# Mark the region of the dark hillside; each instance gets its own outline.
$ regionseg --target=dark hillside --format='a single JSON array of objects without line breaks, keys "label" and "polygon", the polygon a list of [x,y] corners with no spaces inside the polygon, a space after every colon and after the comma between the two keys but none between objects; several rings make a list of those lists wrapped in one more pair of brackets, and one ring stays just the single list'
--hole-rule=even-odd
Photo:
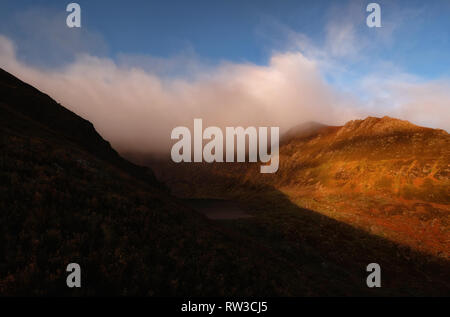
[{"label": "dark hillside", "polygon": [[[190,296],[339,295],[448,295],[450,291],[449,266],[447,261],[417,252],[293,204],[285,195],[273,187],[260,184],[257,192],[243,192],[248,203],[244,207],[254,217],[237,220],[210,220],[185,205],[166,191],[153,177],[150,170],[141,168],[124,160],[96,132],[91,124],[56,103],[49,97],[2,71],[0,78],[0,295],[165,295]],[[383,288],[370,290],[365,283],[365,265],[379,260],[383,271]],[[70,290],[66,285],[66,265],[73,262],[80,263],[82,270],[82,288]],[[220,178],[222,185],[228,181]]]}]

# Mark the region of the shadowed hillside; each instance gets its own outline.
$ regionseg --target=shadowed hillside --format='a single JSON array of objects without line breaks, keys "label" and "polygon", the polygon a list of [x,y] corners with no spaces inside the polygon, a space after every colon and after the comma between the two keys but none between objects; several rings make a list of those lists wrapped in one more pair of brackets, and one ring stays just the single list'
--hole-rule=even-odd
[{"label": "shadowed hillside", "polygon": [[[296,205],[278,189],[268,184],[249,184],[253,191],[241,192],[230,187],[236,196],[240,193],[245,211],[254,216],[246,219],[213,221],[196,212],[169,194],[155,179],[151,171],[126,162],[97,134],[91,124],[55,103],[52,99],[3,71],[0,80],[0,295],[218,295],[222,296],[243,295],[446,295],[450,293],[448,262],[442,259],[422,254]],[[383,288],[370,290],[365,283],[365,266],[373,261],[381,263],[383,274]],[[79,290],[66,288],[66,265],[72,262],[80,263],[82,270],[82,286]],[[234,184],[235,180],[216,177],[224,185]],[[211,193],[218,188],[210,186]]]},{"label": "shadowed hillside", "polygon": [[89,121],[83,119],[60,105],[48,96],[40,92],[33,87],[23,82],[1,69],[0,70],[0,101],[2,104],[2,110],[6,114],[1,118],[5,121],[9,120],[11,116],[17,118],[16,124],[5,124],[4,127],[12,130],[33,133],[33,127],[29,127],[26,121],[32,118],[34,124],[38,124],[41,129],[46,130],[50,130],[61,138],[75,144],[84,150],[131,174],[136,177],[153,184],[155,186],[160,186],[149,169],[135,165],[125,160],[117,154],[107,141],[101,138]]}]

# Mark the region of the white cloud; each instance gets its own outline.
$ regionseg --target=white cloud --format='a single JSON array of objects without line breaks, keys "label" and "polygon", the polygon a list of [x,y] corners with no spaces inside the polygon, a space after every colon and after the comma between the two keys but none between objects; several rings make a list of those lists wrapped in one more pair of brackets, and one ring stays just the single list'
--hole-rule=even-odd
[{"label": "white cloud", "polygon": [[167,151],[170,141],[170,131],[175,127],[181,125],[192,125],[193,118],[202,118],[207,125],[230,126],[251,126],[276,125],[286,129],[296,124],[309,120],[324,121],[330,123],[342,122],[355,117],[354,108],[347,106],[352,102],[350,98],[336,91],[323,80],[316,63],[297,52],[274,54],[267,66],[259,66],[252,64],[224,63],[214,68],[198,68],[198,72],[188,77],[166,77],[135,67],[119,65],[112,60],[85,55],[80,56],[75,62],[63,68],[43,70],[28,66],[18,61],[14,53],[12,42],[2,36],[0,40],[1,67],[50,95],[69,109],[93,122],[98,131],[119,150],[150,151]]},{"label": "white cloud", "polygon": [[[63,67],[43,69],[27,65],[18,59],[12,41],[0,35],[0,66],[46,93],[71,110],[94,123],[96,129],[120,151],[151,152],[168,152],[171,143],[170,132],[174,127],[182,125],[192,126],[193,118],[202,118],[205,125],[230,126],[280,126],[282,130],[306,121],[318,121],[330,124],[343,124],[348,120],[373,115],[388,115],[438,128],[449,129],[450,85],[448,80],[425,82],[396,70],[389,73],[389,69],[377,74],[367,74],[350,90],[343,91],[328,83],[324,76],[324,71],[339,75],[351,72],[333,56],[348,53],[342,46],[342,41],[358,42],[356,35],[351,28],[342,30],[335,43],[328,42],[324,49],[314,45],[306,36],[292,33],[290,37],[297,47],[281,52],[273,53],[266,67],[248,63],[224,63],[214,66],[202,64],[194,54],[162,59],[149,56],[122,56],[119,62],[86,54],[79,56],[71,63]],[[185,71],[177,72],[176,68],[186,65]],[[335,47],[330,52],[327,45]]]},{"label": "white cloud", "polygon": [[362,86],[368,93],[367,109],[375,113],[387,113],[392,116],[408,120],[417,124],[430,127],[444,129],[450,132],[450,79],[445,79],[426,81],[409,74],[385,74],[387,73],[374,76],[368,76],[362,81]]}]

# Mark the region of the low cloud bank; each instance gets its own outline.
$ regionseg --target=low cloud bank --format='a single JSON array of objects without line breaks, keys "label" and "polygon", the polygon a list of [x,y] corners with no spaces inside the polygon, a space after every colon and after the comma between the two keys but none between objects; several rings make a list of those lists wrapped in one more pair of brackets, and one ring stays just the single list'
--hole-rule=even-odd
[{"label": "low cloud bank", "polygon": [[389,115],[411,120],[415,123],[446,129],[450,126],[449,110],[450,104],[450,84],[447,80],[425,83],[402,81],[379,82],[373,87],[375,80],[369,78],[363,83],[368,90],[369,100],[362,100],[358,94],[340,91],[325,80],[319,62],[296,51],[274,53],[266,67],[248,63],[223,63],[214,67],[197,65],[189,73],[167,76],[162,75],[160,70],[152,72],[151,67],[139,67],[89,55],[79,55],[73,63],[60,68],[42,69],[27,65],[18,59],[13,41],[0,35],[0,67],[48,94],[67,108],[92,122],[101,135],[110,142],[120,152],[157,153],[168,153],[173,142],[170,138],[170,131],[177,126],[192,126],[194,118],[202,118],[205,126],[280,126],[282,132],[297,124],[308,121],[315,121],[331,124],[341,124],[349,120],[372,115]]}]

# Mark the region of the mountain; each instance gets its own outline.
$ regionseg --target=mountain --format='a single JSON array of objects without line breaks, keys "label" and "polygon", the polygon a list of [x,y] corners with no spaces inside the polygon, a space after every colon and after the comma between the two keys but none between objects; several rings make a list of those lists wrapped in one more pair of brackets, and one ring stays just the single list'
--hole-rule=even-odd
[{"label": "mountain", "polygon": [[[134,165],[121,158],[95,130],[92,124],[69,111],[46,95],[2,70],[0,76],[0,295],[66,296],[79,295],[229,296],[306,295],[439,295],[450,293],[449,264],[446,259],[425,254],[297,205],[287,196],[268,182],[246,183],[246,189],[236,186],[236,177],[226,180],[217,187],[210,185],[207,192],[222,197],[227,191],[241,194],[242,207],[251,216],[243,219],[211,220],[170,194],[165,186],[155,179],[152,170]],[[365,283],[367,264],[375,261],[381,264],[383,275],[383,288],[369,290]],[[66,287],[66,265],[74,262],[81,265],[82,287],[74,289]],[[196,183],[197,178],[185,179],[179,174],[178,182],[186,182],[194,191],[210,184]],[[289,180],[280,174],[279,183]],[[200,166],[192,165],[192,172]],[[224,185],[230,187],[222,192]]]},{"label": "mountain", "polygon": [[[0,295],[189,295],[217,295],[290,294],[306,292],[288,280],[288,271],[280,276],[277,267],[293,267],[283,259],[279,259],[270,249],[225,228],[218,226],[168,194],[166,188],[155,179],[150,169],[137,166],[120,157],[95,130],[92,124],[66,109],[44,94],[1,69],[0,77]],[[73,262],[80,264],[82,272],[82,289],[69,289],[66,285],[66,266]],[[258,265],[259,259],[268,254],[267,265]],[[280,280],[261,279],[262,276],[276,276]],[[239,241],[246,241],[241,248],[235,248]]]},{"label": "mountain", "polygon": [[387,117],[379,118],[369,117],[363,120],[350,121],[340,128],[330,127],[321,128],[315,135],[294,138],[282,144],[280,173],[274,183],[291,197],[295,197],[300,205],[322,211],[326,214],[340,220],[357,225],[369,231],[405,244],[420,250],[448,258],[450,254],[449,218],[450,214],[449,176],[450,168],[450,136],[446,131],[420,127],[405,121]]},{"label": "mountain", "polygon": [[[31,130],[27,124],[30,119],[41,128],[58,135],[59,138],[64,139],[78,146],[87,152],[100,158],[130,174],[138,178],[157,186],[162,186],[156,180],[150,169],[133,164],[119,156],[109,143],[100,137],[90,122],[76,115],[33,87],[21,81],[0,68],[0,97],[2,116],[2,125],[16,131]],[[6,122],[13,118],[17,121],[14,122]]]},{"label": "mountain", "polygon": [[[329,126],[312,122],[297,126],[282,136],[280,147],[280,166],[277,173],[268,175],[259,173],[259,164],[203,164],[194,169],[173,164],[168,168],[155,168],[156,173],[166,182],[173,192],[186,197],[240,197],[247,191],[260,191],[264,185],[282,192],[299,207],[312,209],[332,218],[352,225],[371,233],[411,247],[415,249],[448,259],[450,255],[450,233],[449,229],[450,211],[449,179],[450,165],[450,136],[446,131],[417,126],[406,121],[388,117],[379,118],[369,117],[363,120],[350,121],[343,126]],[[193,187],[193,183],[202,185]]]}]

